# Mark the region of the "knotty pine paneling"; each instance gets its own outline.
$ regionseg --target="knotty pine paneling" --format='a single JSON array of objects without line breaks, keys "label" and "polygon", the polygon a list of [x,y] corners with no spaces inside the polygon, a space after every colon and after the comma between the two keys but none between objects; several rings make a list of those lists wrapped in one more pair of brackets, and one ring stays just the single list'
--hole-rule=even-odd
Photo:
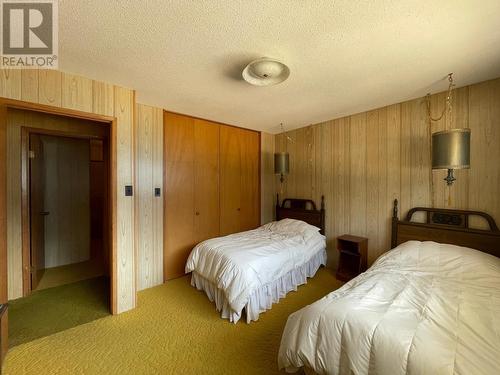
[{"label": "knotty pine paneling", "polygon": [[62,107],[65,108],[78,110],[88,112],[92,112],[93,100],[93,81],[87,78],[70,74],[63,74],[62,79],[62,87],[61,91],[62,95]]},{"label": "knotty pine paneling", "polygon": [[136,279],[134,202],[134,196],[125,196],[124,191],[125,185],[134,185],[134,124],[135,96],[133,91],[115,86],[114,91],[114,114],[117,120],[116,153],[117,166],[116,168],[117,190],[116,241],[116,273],[118,282],[116,289],[116,304],[118,312],[126,311],[136,307]]},{"label": "knotty pine paneling", "polygon": [[[42,104],[79,110],[91,113],[114,115],[117,119],[116,147],[117,199],[116,213],[117,245],[116,251],[117,269],[116,289],[117,303],[116,313],[135,308],[136,273],[134,242],[134,197],[124,197],[124,186],[134,182],[134,121],[135,99],[134,91],[94,81],[90,79],[57,71],[40,70],[36,73],[19,70],[9,70],[1,69],[0,74],[0,97],[21,100],[34,101]],[[9,299],[22,297],[22,262],[20,242],[20,210],[20,180],[18,176],[13,179],[8,179],[8,195],[15,199],[9,203],[8,214],[8,279]],[[20,157],[18,145],[8,143],[8,152],[7,165],[11,171],[19,170],[19,164],[15,160]],[[11,137],[21,140],[17,130],[8,130]],[[38,74],[38,82],[34,78]]]},{"label": "knotty pine paneling", "polygon": [[38,69],[26,69],[21,71],[21,99],[24,101],[38,103]]},{"label": "knotty pine paneling", "polygon": [[[446,114],[442,120],[429,125],[425,97],[295,130],[275,136],[275,152],[286,151],[290,152],[290,173],[282,187],[275,176],[275,192],[281,192],[281,197],[310,198],[319,203],[320,196],[325,194],[326,212],[326,231],[331,265],[336,266],[335,237],[347,233],[369,237],[369,263],[390,248],[390,224],[393,200],[397,198],[400,202],[400,216],[405,215],[412,206],[431,206],[445,208],[458,208],[485,211],[500,221],[500,111],[500,78],[454,90],[452,114]],[[443,181],[447,171],[431,171],[430,138],[431,132],[452,128],[471,127],[471,169],[456,171],[457,180],[451,188]],[[430,96],[432,117],[439,117],[445,105],[445,92]],[[472,222],[477,227],[484,228],[484,222]],[[268,196],[265,205],[271,205]],[[263,211],[271,209],[263,206]],[[263,194],[269,194],[263,189]]]},{"label": "knotty pine paneling", "polygon": [[38,77],[38,100],[39,104],[49,105],[57,107],[62,107],[62,78],[63,74],[59,71],[51,70],[39,70]]},{"label": "knotty pine paneling", "polygon": [[[136,155],[135,164],[136,172],[136,218],[135,231],[137,238],[137,275],[138,291],[163,283],[163,177],[163,110],[149,106],[136,104],[136,129],[135,133]],[[161,197],[155,197],[154,188],[161,188]]]}]

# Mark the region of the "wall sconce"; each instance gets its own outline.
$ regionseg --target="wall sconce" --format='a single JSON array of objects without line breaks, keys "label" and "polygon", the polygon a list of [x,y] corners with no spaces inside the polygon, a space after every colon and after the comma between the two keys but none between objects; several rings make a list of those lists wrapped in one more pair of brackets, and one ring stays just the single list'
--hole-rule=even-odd
[{"label": "wall sconce", "polygon": [[470,168],[470,140],[471,130],[463,128],[465,129],[454,129],[432,133],[432,169],[448,169],[448,176],[444,179],[449,187],[456,180],[453,174],[454,169],[466,169]]},{"label": "wall sconce", "polygon": [[289,154],[286,152],[282,152],[278,153],[274,153],[274,173],[280,175],[280,182],[283,183],[285,179],[284,176],[289,174]]}]

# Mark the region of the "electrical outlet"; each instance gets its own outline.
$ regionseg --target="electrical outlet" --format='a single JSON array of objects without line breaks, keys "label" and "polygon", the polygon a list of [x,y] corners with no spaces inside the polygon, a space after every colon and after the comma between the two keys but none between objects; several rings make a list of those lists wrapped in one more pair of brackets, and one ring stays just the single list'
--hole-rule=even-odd
[{"label": "electrical outlet", "polygon": [[161,195],[161,188],[155,188],[154,191],[154,196],[156,197],[160,197]]}]

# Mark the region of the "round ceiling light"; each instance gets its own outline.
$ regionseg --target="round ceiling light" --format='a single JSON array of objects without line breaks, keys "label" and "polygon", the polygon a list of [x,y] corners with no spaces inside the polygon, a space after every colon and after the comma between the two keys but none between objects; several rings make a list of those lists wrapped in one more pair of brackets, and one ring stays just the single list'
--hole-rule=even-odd
[{"label": "round ceiling light", "polygon": [[253,85],[258,86],[269,86],[278,84],[286,80],[290,74],[289,68],[284,64],[277,60],[265,57],[253,61],[246,66],[242,73],[244,80]]}]

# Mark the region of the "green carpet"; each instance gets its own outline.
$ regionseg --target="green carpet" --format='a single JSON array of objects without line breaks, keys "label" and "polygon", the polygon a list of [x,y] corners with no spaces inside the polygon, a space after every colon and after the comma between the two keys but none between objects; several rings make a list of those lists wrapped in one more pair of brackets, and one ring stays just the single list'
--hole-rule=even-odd
[{"label": "green carpet", "polygon": [[80,325],[109,315],[109,282],[104,276],[69,284],[33,292],[30,296],[9,302],[9,346],[12,347]]},{"label": "green carpet", "polygon": [[262,314],[258,322],[232,324],[222,319],[204,293],[198,291],[191,287],[188,277],[172,280],[163,285],[142,291],[138,295],[138,308],[116,316],[110,316],[14,347],[7,354],[3,375],[17,374],[61,374],[109,375],[142,374],[218,374],[263,374],[280,374],[277,367],[277,356],[282,333],[288,316],[293,312],[315,301],[341,285],[330,270],[322,268],[306,285],[299,287],[298,291],[290,293],[270,310]]}]

